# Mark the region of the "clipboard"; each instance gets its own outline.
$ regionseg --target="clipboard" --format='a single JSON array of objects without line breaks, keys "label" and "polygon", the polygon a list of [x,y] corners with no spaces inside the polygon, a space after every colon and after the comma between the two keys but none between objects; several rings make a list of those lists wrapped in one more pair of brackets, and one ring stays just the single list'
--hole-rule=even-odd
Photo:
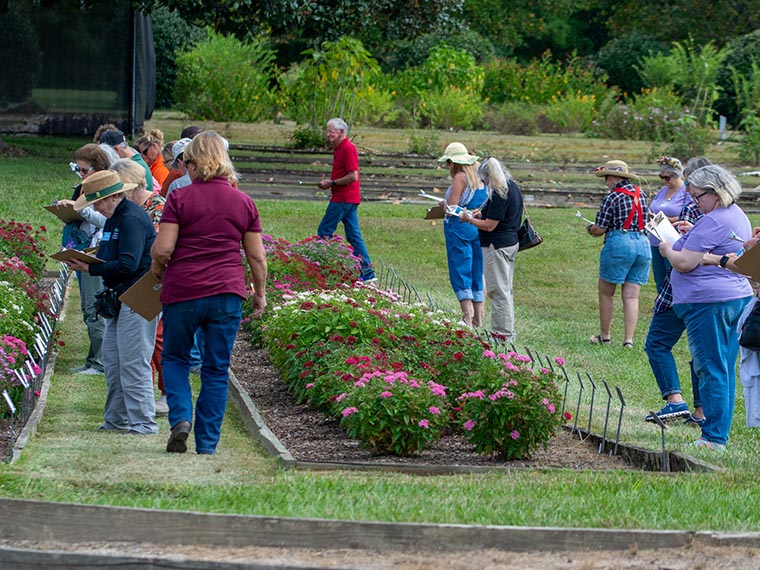
[{"label": "clipboard", "polygon": [[445,215],[444,212],[444,208],[441,206],[435,206],[428,209],[424,218],[425,220],[443,219]]},{"label": "clipboard", "polygon": [[734,265],[741,270],[742,274],[750,276],[755,281],[760,281],[760,246],[757,245],[747,250],[739,257],[734,261]]},{"label": "clipboard", "polygon": [[50,255],[50,257],[59,261],[78,260],[88,264],[93,264],[102,263],[105,261],[84,251],[80,251],[75,249],[65,249]]},{"label": "clipboard", "polygon": [[152,320],[162,312],[162,306],[160,300],[161,283],[149,270],[128,289],[120,295],[119,300],[148,321]]},{"label": "clipboard", "polygon": [[65,223],[68,223],[78,221],[84,221],[84,219],[73,207],[73,205],[67,205],[60,208],[54,205],[47,206],[43,206],[43,208],[55,215]]}]

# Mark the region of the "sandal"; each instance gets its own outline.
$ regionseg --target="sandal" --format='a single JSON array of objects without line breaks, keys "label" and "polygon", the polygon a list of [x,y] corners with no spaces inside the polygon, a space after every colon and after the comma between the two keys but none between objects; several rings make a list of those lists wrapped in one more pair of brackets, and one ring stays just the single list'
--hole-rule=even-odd
[{"label": "sandal", "polygon": [[622,348],[633,348],[634,346],[633,342],[631,341],[625,341],[622,346],[624,347]]},{"label": "sandal", "polygon": [[594,335],[589,338],[589,342],[592,344],[603,345],[610,345],[612,341],[611,342],[611,338],[604,338],[600,335]]}]

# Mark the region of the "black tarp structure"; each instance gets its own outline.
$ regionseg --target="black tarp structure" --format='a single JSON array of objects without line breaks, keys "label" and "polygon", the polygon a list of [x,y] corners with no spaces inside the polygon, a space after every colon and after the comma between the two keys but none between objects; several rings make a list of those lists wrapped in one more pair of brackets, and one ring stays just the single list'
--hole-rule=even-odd
[{"label": "black tarp structure", "polygon": [[155,58],[151,17],[132,10],[129,0],[0,0],[0,132],[85,136],[92,135],[102,123],[113,123],[126,133],[134,134],[141,131],[145,120],[151,117],[155,104]]}]

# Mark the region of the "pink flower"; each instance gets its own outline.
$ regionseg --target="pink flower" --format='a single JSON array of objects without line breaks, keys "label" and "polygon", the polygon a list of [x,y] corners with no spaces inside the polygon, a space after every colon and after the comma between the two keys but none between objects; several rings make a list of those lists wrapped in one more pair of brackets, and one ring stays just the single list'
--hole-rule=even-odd
[{"label": "pink flower", "polygon": [[344,392],[337,396],[335,400],[336,401],[338,402],[341,401],[347,397],[347,393]]},{"label": "pink flower", "polygon": [[554,357],[554,360],[558,365],[563,366],[566,364],[566,360],[560,357]]},{"label": "pink flower", "polygon": [[472,420],[467,420],[464,424],[464,429],[471,432],[475,425],[475,422]]},{"label": "pink flower", "polygon": [[517,430],[513,430],[510,434],[510,437],[514,440],[518,440],[520,436],[520,434]]},{"label": "pink flower", "polygon": [[418,426],[423,428],[428,429],[429,427],[429,422],[427,419],[423,419],[418,422]]},{"label": "pink flower", "polygon": [[553,414],[555,412],[555,408],[554,404],[549,404],[547,407],[548,411]]},{"label": "pink flower", "polygon": [[539,369],[542,374],[549,374],[550,372],[550,370],[544,367],[543,367]]},{"label": "pink flower", "polygon": [[347,417],[353,414],[358,413],[359,410],[355,407],[350,407],[343,409],[341,413],[343,417]]},{"label": "pink flower", "polygon": [[389,391],[385,391],[380,394],[380,397],[385,398],[389,398],[393,396],[393,394]]},{"label": "pink flower", "polygon": [[483,357],[492,359],[496,358],[496,354],[493,351],[489,350],[485,350],[482,355]]},{"label": "pink flower", "polygon": [[434,406],[430,406],[428,411],[432,414],[435,415],[440,414],[440,409]]},{"label": "pink flower", "polygon": [[305,388],[308,389],[312,388],[314,387],[314,383],[309,383],[307,384],[306,384]]}]

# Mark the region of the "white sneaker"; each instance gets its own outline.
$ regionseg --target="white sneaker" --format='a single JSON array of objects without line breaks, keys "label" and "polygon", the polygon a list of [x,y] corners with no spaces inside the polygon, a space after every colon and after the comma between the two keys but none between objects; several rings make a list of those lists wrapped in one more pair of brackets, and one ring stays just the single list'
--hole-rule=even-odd
[{"label": "white sneaker", "polygon": [[155,403],[155,413],[158,415],[163,415],[168,414],[169,408],[166,399],[166,395],[162,395]]},{"label": "white sneaker", "polygon": [[78,374],[91,375],[102,375],[105,373],[101,371],[91,367],[78,372]]},{"label": "white sneaker", "polygon": [[84,364],[79,366],[69,368],[68,371],[74,373],[79,373],[84,371],[88,369],[88,365]]}]

